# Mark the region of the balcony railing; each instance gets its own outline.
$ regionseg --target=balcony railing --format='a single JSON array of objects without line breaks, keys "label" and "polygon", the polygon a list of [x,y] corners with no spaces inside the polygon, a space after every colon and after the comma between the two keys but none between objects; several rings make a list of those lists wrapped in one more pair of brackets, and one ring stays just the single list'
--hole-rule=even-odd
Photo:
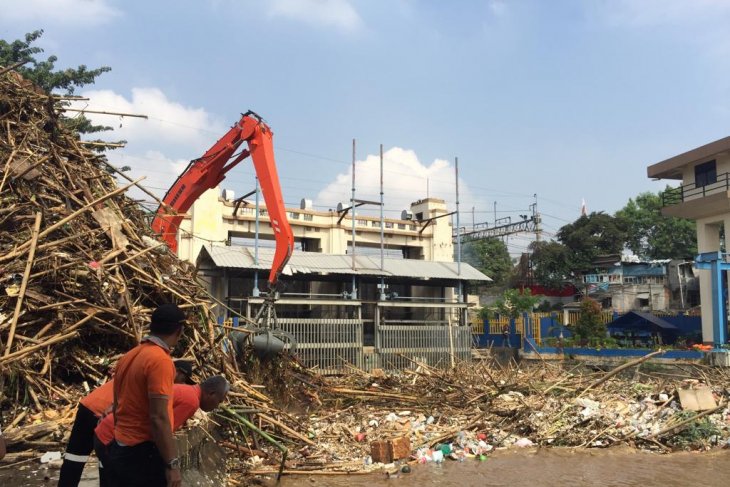
[{"label": "balcony railing", "polygon": [[684,185],[674,188],[669,188],[662,193],[662,207],[670,206],[682,203],[686,201],[701,198],[710,195],[730,190],[730,173],[718,174],[715,182],[700,186],[694,183]]}]

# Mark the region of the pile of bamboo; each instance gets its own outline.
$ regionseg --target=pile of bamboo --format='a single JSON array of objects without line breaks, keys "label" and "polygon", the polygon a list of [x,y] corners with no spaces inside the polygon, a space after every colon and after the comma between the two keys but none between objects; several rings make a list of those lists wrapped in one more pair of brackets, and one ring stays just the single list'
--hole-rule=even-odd
[{"label": "pile of bamboo", "polygon": [[[38,452],[64,449],[78,399],[111,377],[116,359],[135,345],[144,334],[152,311],[162,303],[174,302],[187,311],[189,325],[173,355],[194,360],[198,378],[224,373],[232,383],[229,412],[218,418],[238,432],[244,427],[254,441],[262,440],[262,447],[285,458],[288,450],[266,432],[270,432],[290,446],[311,444],[301,419],[281,411],[281,404],[297,400],[298,392],[287,384],[291,381],[315,383],[319,380],[290,359],[264,364],[259,377],[266,377],[272,394],[262,386],[251,386],[243,370],[251,371],[254,362],[242,364],[226,352],[226,327],[215,325],[217,304],[194,278],[194,268],[176,257],[156,238],[149,225],[149,216],[124,192],[133,185],[141,186],[110,166],[104,156],[95,152],[75,134],[66,130],[59,113],[63,111],[62,99],[44,93],[12,71],[0,72],[0,404],[1,422],[11,452],[5,463],[38,458]],[[282,464],[281,459],[271,458],[271,464]]]},{"label": "pile of bamboo", "polygon": [[103,156],[89,150],[75,135],[65,130],[59,119],[59,100],[40,91],[11,71],[0,76],[0,392],[0,408],[6,430],[56,413],[65,406],[74,406],[79,395],[108,379],[115,356],[124,353],[142,338],[152,310],[161,303],[176,302],[186,310],[193,324],[188,330],[180,353],[197,361],[199,371],[221,371],[224,357],[215,343],[212,304],[202,287],[194,279],[192,267],[178,260],[151,232],[146,214],[124,193],[134,182],[120,185]]}]

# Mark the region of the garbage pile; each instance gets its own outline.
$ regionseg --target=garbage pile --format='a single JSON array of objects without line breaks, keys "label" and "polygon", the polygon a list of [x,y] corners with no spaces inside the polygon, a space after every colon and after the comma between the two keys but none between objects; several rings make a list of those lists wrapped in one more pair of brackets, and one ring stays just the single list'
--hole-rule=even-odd
[{"label": "garbage pile", "polygon": [[[323,406],[300,418],[311,444],[300,444],[287,460],[287,469],[305,470],[312,474],[332,472],[358,472],[382,469],[390,470],[403,464],[485,460],[496,450],[510,448],[551,447],[604,448],[620,444],[661,452],[684,450],[701,450],[727,445],[730,438],[730,379],[723,370],[695,365],[658,369],[638,363],[615,376],[610,370],[590,370],[579,366],[570,370],[560,363],[503,367],[487,361],[461,364],[449,372],[420,364],[396,374],[386,375],[377,370],[375,375],[360,373],[338,378],[326,378],[326,386],[317,392]],[[250,457],[241,469],[257,474],[272,474],[262,458]],[[409,444],[407,454],[397,452],[402,444]]]}]

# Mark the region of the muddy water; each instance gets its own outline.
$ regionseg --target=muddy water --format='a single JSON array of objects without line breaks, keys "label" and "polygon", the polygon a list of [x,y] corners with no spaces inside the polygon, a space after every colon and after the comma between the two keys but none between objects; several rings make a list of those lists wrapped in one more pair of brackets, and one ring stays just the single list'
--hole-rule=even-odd
[{"label": "muddy water", "polygon": [[491,486],[495,487],[538,486],[542,487],[591,486],[610,487],[641,486],[681,487],[730,486],[730,450],[699,453],[677,453],[669,455],[661,455],[625,449],[571,451],[559,449],[550,450],[497,452],[484,462],[468,461],[463,463],[451,462],[438,466],[432,464],[415,466],[410,474],[401,474],[396,478],[388,478],[383,474],[332,477],[310,476],[287,477],[281,482],[282,487],[298,487],[318,485],[357,487],[375,487],[382,486],[417,487],[432,485],[450,487]]},{"label": "muddy water", "polygon": [[[560,449],[499,451],[490,456],[487,461],[448,462],[440,466],[431,464],[414,466],[412,472],[388,479],[383,473],[341,476],[311,476],[301,475],[284,477],[280,487],[309,487],[316,485],[339,487],[420,487],[424,486],[463,487],[516,487],[520,486],[539,487],[592,487],[653,487],[730,487],[730,449],[701,453],[680,453],[661,455],[626,449],[574,450]],[[0,486],[45,486],[56,485],[59,472],[46,470],[30,463],[20,470],[0,470]],[[85,470],[86,478],[82,487],[97,486],[94,466]],[[267,487],[276,486],[275,481],[263,481]]]}]

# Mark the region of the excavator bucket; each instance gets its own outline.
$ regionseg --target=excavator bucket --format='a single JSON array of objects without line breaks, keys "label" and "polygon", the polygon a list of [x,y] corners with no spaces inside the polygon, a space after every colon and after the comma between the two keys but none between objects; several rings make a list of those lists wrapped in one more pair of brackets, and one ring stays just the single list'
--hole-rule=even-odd
[{"label": "excavator bucket", "polygon": [[278,328],[274,306],[274,297],[267,297],[255,318],[256,327],[247,327],[245,331],[232,333],[230,337],[238,356],[242,356],[247,347],[251,347],[256,355],[262,358],[270,358],[282,352],[295,353],[297,345],[297,341],[292,335]]}]

